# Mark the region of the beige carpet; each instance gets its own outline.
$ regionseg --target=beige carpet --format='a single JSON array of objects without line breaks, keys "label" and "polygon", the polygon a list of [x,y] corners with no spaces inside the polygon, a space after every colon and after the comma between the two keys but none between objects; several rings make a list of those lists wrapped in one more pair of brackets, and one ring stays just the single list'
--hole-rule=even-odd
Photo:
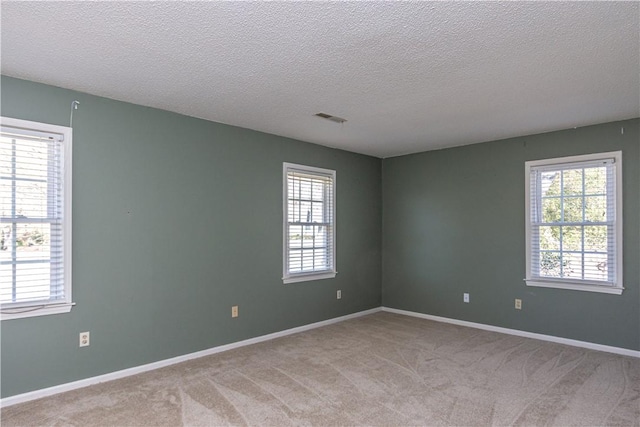
[{"label": "beige carpet", "polygon": [[79,426],[242,425],[284,426],[289,425],[555,425],[640,425],[640,359],[627,357],[381,312],[291,336],[191,361],[139,375],[9,407],[2,410],[2,426],[73,425]]}]

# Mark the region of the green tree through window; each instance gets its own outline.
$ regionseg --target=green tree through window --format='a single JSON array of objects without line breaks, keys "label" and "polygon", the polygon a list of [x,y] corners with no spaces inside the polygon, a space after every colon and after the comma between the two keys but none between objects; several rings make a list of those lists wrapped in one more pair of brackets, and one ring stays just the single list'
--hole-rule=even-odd
[{"label": "green tree through window", "polygon": [[528,193],[527,258],[527,283],[533,282],[541,286],[551,285],[563,282],[621,288],[621,249],[618,244],[618,238],[621,234],[621,202],[619,192],[620,152],[600,155],[577,156],[569,158],[527,162]]}]

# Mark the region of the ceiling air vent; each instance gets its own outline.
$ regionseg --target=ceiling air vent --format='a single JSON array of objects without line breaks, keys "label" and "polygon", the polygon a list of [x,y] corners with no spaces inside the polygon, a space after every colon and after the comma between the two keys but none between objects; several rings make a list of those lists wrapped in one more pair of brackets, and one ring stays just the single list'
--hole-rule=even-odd
[{"label": "ceiling air vent", "polygon": [[347,121],[348,120],[335,116],[334,116],[324,113],[321,112],[314,115],[337,123],[343,123]]}]

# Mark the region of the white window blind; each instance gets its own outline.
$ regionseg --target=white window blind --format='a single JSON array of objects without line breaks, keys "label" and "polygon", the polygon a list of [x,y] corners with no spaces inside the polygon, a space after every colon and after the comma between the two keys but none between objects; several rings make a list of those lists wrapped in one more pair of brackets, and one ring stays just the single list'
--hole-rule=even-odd
[{"label": "white window blind", "polygon": [[[605,287],[611,288],[613,293],[621,293],[621,219],[620,164],[621,156],[619,152],[544,161],[527,162],[528,187],[527,284],[536,286],[561,287],[585,290],[601,290]],[[562,282],[569,286],[559,286]]]},{"label": "white window blind", "polygon": [[335,171],[285,163],[284,168],[284,278],[285,283],[334,277],[335,273]]},{"label": "white window blind", "polygon": [[19,317],[69,311],[71,303],[70,257],[71,251],[70,195],[71,181],[71,130],[67,128],[6,118],[2,118],[0,141],[0,215],[1,219],[0,270],[0,299],[3,320]]}]

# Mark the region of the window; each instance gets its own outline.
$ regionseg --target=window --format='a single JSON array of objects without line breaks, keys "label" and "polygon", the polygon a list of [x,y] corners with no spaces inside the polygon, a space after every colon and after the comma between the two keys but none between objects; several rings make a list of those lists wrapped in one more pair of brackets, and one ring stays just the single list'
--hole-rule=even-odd
[{"label": "window", "polygon": [[66,312],[70,311],[72,305],[71,298],[71,164],[72,132],[70,128],[2,117],[1,122],[0,149],[0,225],[1,229],[0,262],[0,299],[2,320]]},{"label": "window", "polygon": [[527,226],[526,235],[527,263],[526,284],[530,286],[550,287],[617,294],[622,294],[622,231],[621,152],[605,153],[526,162],[526,195]]},{"label": "window", "polygon": [[284,207],[284,272],[283,279],[284,283],[330,278],[335,277],[335,186],[336,176],[335,171],[286,163],[284,163],[284,195],[283,199]]}]

